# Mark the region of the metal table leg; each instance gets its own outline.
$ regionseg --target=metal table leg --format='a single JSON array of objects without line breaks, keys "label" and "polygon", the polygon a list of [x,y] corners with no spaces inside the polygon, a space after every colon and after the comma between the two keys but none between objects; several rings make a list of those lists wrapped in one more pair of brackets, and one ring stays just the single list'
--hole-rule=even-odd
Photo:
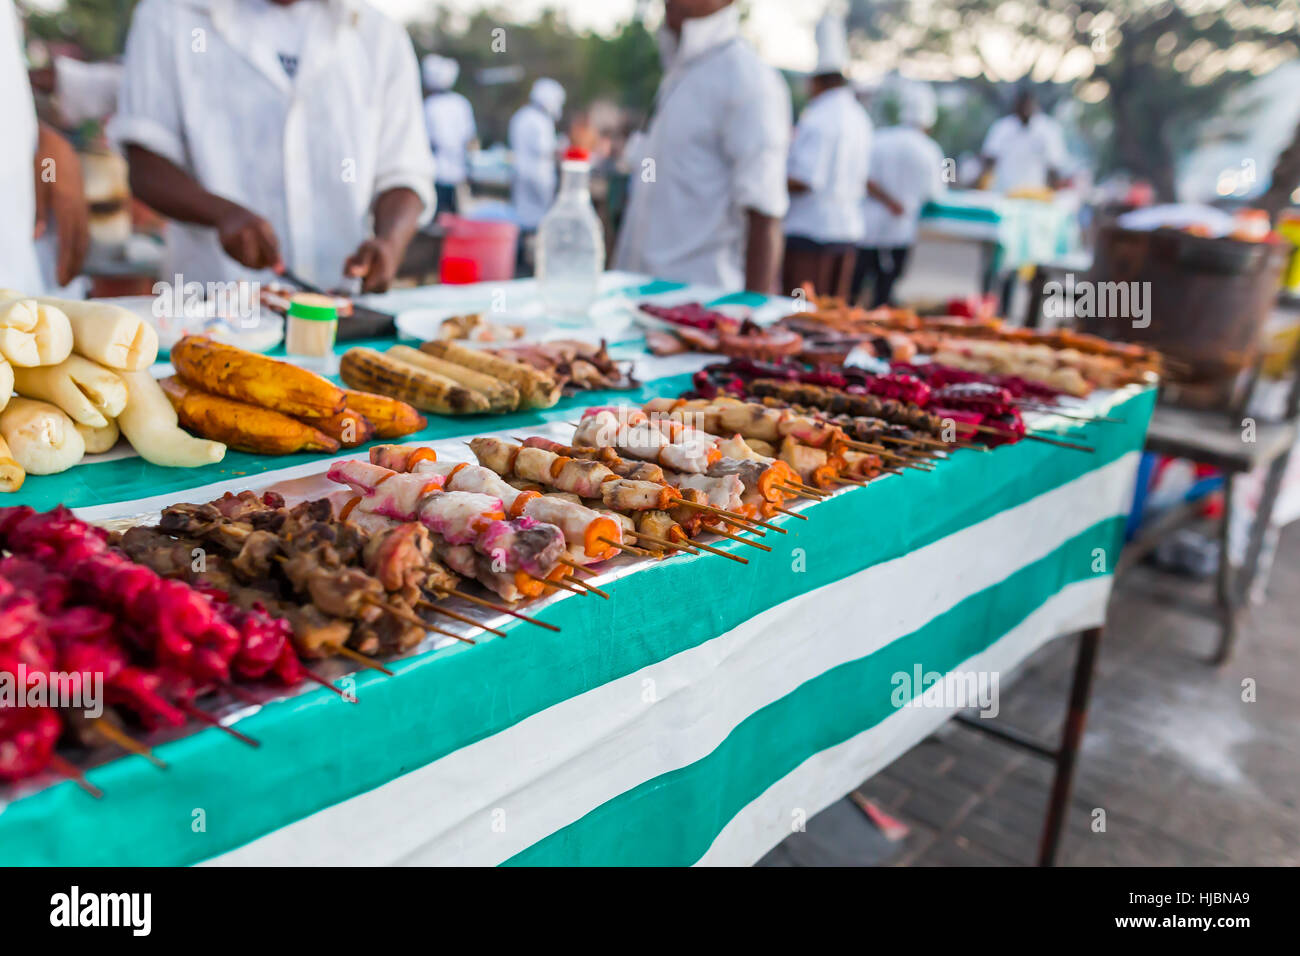
[{"label": "metal table leg", "polygon": [[1234,506],[1235,475],[1227,474],[1224,481],[1222,523],[1220,531],[1220,550],[1216,589],[1216,595],[1221,617],[1221,628],[1219,645],[1213,659],[1216,664],[1223,664],[1230,656],[1236,637],[1241,603],[1236,582],[1236,575],[1230,552],[1230,531]]},{"label": "metal table leg", "polygon": [[1082,632],[1076,660],[1065,723],[1059,748],[1055,755],[1056,768],[1045,821],[1041,837],[1038,862],[1041,867],[1054,865],[1066,818],[1072,790],[1074,770],[1079,746],[1083,738],[1093,676],[1103,629],[1099,627]]}]

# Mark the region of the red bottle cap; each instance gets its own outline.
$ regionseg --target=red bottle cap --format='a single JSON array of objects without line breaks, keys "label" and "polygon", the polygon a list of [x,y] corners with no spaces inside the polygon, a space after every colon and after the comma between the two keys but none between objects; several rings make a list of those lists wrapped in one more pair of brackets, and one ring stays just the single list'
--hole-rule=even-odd
[{"label": "red bottle cap", "polygon": [[566,160],[572,160],[586,162],[590,162],[590,155],[588,151],[580,147],[569,147],[566,151],[563,158]]},{"label": "red bottle cap", "polygon": [[442,257],[440,268],[440,281],[444,284],[467,284],[477,282],[479,278],[479,264],[472,259],[460,257]]}]

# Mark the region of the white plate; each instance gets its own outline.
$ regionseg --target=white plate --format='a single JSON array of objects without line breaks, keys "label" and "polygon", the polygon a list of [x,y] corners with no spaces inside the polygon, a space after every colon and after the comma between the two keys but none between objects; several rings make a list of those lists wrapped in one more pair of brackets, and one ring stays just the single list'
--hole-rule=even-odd
[{"label": "white plate", "polygon": [[494,348],[536,344],[557,340],[572,339],[598,344],[602,339],[613,342],[632,336],[637,337],[634,331],[635,305],[623,297],[608,297],[597,300],[590,310],[587,321],[582,324],[552,321],[546,317],[540,302],[534,301],[518,309],[494,312],[490,309],[440,306],[412,308],[400,312],[395,319],[400,336],[424,341],[437,338],[443,321],[448,318],[478,311],[486,313],[488,320],[494,324],[522,326],[524,333],[523,338],[491,342],[457,339],[458,343],[471,348]]}]

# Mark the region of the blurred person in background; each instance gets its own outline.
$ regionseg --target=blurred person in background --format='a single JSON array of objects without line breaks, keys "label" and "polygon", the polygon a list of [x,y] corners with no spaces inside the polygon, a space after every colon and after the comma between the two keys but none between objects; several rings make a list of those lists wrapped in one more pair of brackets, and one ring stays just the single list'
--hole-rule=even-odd
[{"label": "blurred person in background", "polygon": [[123,70],[121,64],[110,62],[92,63],[61,55],[54,55],[51,66],[31,70],[29,74],[34,89],[52,96],[60,123],[67,127],[75,127],[87,121],[101,120],[114,112],[121,85]]},{"label": "blurred person in background", "polygon": [[335,288],[343,275],[361,279],[364,291],[382,291],[392,282],[413,232],[434,209],[434,164],[421,111],[419,69],[411,42],[403,28],[360,0],[144,0],[135,10],[126,47],[124,81],[110,135],[127,150],[133,195],[170,219],[165,273],[196,281],[269,278],[268,271],[287,267],[310,283]]},{"label": "blurred person in background", "polygon": [[982,169],[980,184],[985,185],[991,177],[991,188],[998,193],[1037,192],[1059,188],[1067,158],[1063,132],[1057,122],[1040,111],[1036,96],[1031,90],[1024,89],[1016,96],[1013,114],[999,118],[991,126],[981,149]]},{"label": "blurred person in background", "polygon": [[627,153],[631,174],[631,192],[617,245],[614,267],[677,281],[700,283],[732,291],[743,288],[769,294],[776,289],[783,248],[781,222],[789,207],[786,182],[791,110],[789,91],[783,79],[739,36],[740,14],[732,0],[665,0],[665,20],[658,39],[665,70],[648,129],[630,138]]},{"label": "blurred person in background", "polygon": [[928,134],[937,119],[937,107],[934,92],[928,84],[910,82],[901,90],[899,108],[900,124],[877,131],[872,145],[867,199],[864,204],[864,239],[851,285],[854,302],[863,296],[866,282],[873,282],[870,307],[893,304],[893,288],[904,270],[916,240],[921,210],[927,201],[938,196],[946,187],[943,178],[944,157],[939,146]]},{"label": "blurred person in background", "polygon": [[435,188],[438,212],[459,212],[458,189],[468,179],[468,150],[478,136],[472,106],[466,97],[452,90],[459,75],[459,65],[454,59],[431,54],[424,57],[422,64],[424,84],[428,94],[424,102],[424,114],[428,134],[436,164]]},{"label": "blurred person in background", "polygon": [[518,271],[523,275],[531,274],[526,243],[534,235],[541,220],[554,201],[558,178],[557,166],[559,145],[557,124],[562,115],[566,96],[563,87],[554,79],[543,77],[533,83],[529,99],[510,119],[508,134],[509,146],[513,156],[511,201],[516,221],[520,228]]},{"label": "blurred person in background", "polygon": [[866,194],[873,125],[843,73],[848,65],[847,35],[843,19],[829,14],[817,24],[818,62],[810,81],[810,99],[794,131],[788,166],[789,211],[785,219],[785,256],[782,282],[788,292],[810,283],[819,294],[849,298],[857,246],[863,239],[863,204]]},{"label": "blurred person in background", "polygon": [[22,49],[20,24],[12,0],[0,0],[0,87],[5,94],[0,102],[0,123],[7,133],[7,148],[0,153],[0,287],[35,295],[44,291],[35,242],[53,225],[57,241],[56,281],[64,286],[79,274],[88,246],[88,210],[84,198],[80,163],[73,147],[50,127],[38,121]]}]

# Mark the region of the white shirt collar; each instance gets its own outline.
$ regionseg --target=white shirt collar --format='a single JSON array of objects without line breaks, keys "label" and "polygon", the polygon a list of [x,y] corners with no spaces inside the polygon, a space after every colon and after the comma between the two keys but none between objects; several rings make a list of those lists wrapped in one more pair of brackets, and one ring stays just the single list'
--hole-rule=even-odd
[{"label": "white shirt collar", "polygon": [[732,3],[709,16],[684,20],[680,40],[665,26],[660,28],[659,37],[660,54],[665,70],[670,70],[688,63],[739,36],[740,12],[736,4]]}]

